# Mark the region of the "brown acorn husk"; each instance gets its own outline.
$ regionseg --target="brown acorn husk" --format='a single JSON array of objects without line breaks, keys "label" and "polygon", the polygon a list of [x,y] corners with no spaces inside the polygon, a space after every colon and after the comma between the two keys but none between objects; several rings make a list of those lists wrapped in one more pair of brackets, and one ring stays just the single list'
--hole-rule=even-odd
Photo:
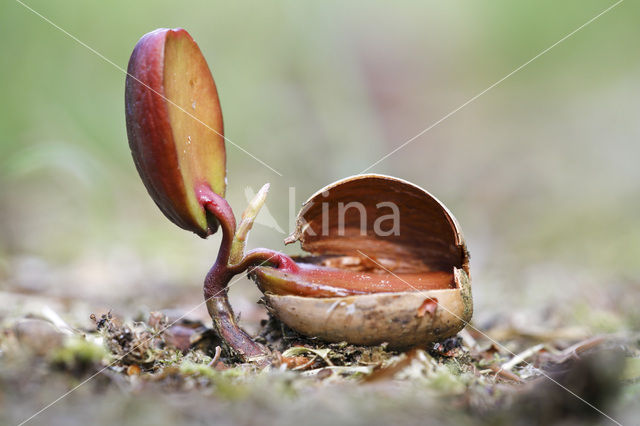
[{"label": "brown acorn husk", "polygon": [[[450,212],[440,201],[425,190],[404,180],[382,175],[369,174],[345,178],[320,190],[305,203],[298,217],[296,230],[285,242],[300,241],[301,247],[312,255],[300,260],[327,266],[400,276],[404,273],[448,271],[452,274],[454,286],[450,288],[355,295],[340,297],[302,297],[298,295],[276,295],[267,291],[264,298],[269,311],[291,328],[305,335],[317,337],[330,342],[346,341],[353,344],[374,345],[386,342],[393,348],[405,348],[422,345],[454,335],[470,321],[473,310],[468,252],[458,223]],[[374,231],[374,222],[383,214],[389,214],[390,209],[380,209],[375,205],[385,201],[395,202],[400,212],[400,231],[398,235],[379,236]],[[361,236],[360,213],[355,209],[345,215],[343,235],[339,233],[338,202],[346,204],[353,201],[361,202],[366,211],[366,233]],[[271,275],[269,267],[259,267],[252,274],[262,289]],[[323,214],[328,214],[328,221],[323,222]],[[328,203],[328,208],[321,203]]]}]

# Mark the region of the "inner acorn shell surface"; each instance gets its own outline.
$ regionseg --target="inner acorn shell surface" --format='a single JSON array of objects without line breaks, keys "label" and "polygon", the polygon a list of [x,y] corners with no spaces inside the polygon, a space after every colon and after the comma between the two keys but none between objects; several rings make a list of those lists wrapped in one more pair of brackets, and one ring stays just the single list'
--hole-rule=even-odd
[{"label": "inner acorn shell surface", "polygon": [[[260,267],[253,270],[252,275],[263,293],[322,298],[378,293],[422,291],[458,288],[454,275],[454,268],[462,269],[468,274],[468,257],[464,241],[455,218],[441,202],[421,188],[400,179],[379,175],[361,175],[345,179],[327,187],[315,194],[305,203],[299,216],[297,229],[287,242],[299,240],[303,249],[313,255],[296,259],[300,266],[298,271],[279,270],[271,267]],[[394,223],[391,217],[394,211],[389,202],[397,208],[397,232],[392,232]]]}]

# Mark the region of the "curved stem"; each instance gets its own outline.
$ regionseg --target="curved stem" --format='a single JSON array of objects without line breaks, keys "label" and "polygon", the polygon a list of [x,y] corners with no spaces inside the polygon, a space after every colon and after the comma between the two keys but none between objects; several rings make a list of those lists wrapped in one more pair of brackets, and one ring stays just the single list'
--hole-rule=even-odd
[{"label": "curved stem", "polygon": [[[200,203],[219,223],[223,233],[220,247],[216,261],[205,278],[203,291],[208,311],[212,319],[214,328],[222,340],[228,352],[244,361],[255,361],[265,364],[268,353],[267,349],[253,340],[237,323],[231,306],[228,301],[227,286],[232,278],[252,266],[269,263],[277,268],[294,272],[298,270],[298,266],[290,257],[276,251],[265,249],[251,250],[243,257],[244,245],[244,239],[264,201],[268,186],[264,187],[256,201],[251,203],[245,216],[244,228],[237,240],[236,249],[237,253],[233,254],[233,247],[236,240],[236,222],[232,209],[225,199],[211,190],[208,185],[204,184],[196,187],[196,194]],[[236,259],[240,260],[232,265]]]},{"label": "curved stem", "polygon": [[225,265],[228,263],[232,243],[236,228],[236,221],[231,207],[225,199],[216,193],[206,184],[202,184],[196,188],[196,196],[201,205],[212,215],[217,219],[222,229],[223,235],[220,247],[216,261],[216,264]]},{"label": "curved stem", "polygon": [[251,267],[267,263],[271,264],[278,269],[292,272],[296,272],[300,269],[293,259],[285,254],[269,249],[260,248],[256,249],[250,250],[239,263],[229,266],[229,271],[236,273],[240,273]]},{"label": "curved stem", "polygon": [[198,199],[205,209],[217,219],[221,226],[223,234],[221,244],[216,261],[205,278],[204,285],[204,296],[208,311],[212,319],[214,328],[222,339],[228,352],[244,361],[259,360],[264,360],[268,352],[263,346],[257,343],[241,328],[237,325],[233,311],[228,301],[227,286],[229,282],[237,272],[229,270],[228,262],[236,224],[232,210],[226,200],[211,190],[208,186],[202,185],[196,191]]}]

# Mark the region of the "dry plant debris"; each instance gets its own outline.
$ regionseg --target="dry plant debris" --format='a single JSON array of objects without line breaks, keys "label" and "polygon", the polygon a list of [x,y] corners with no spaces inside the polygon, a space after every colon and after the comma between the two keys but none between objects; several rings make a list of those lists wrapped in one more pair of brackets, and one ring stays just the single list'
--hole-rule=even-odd
[{"label": "dry plant debris", "polygon": [[[13,366],[14,375],[3,372],[3,385],[34,379],[48,370],[80,381],[97,373],[96,382],[103,388],[115,387],[137,393],[159,388],[174,395],[197,390],[227,401],[251,400],[259,388],[297,399],[314,388],[356,386],[366,392],[387,392],[400,386],[418,392],[425,401],[446,401],[446,408],[470,416],[481,414],[484,420],[507,421],[513,416],[530,415],[544,409],[546,419],[567,418],[593,419],[596,412],[547,378],[550,377],[582,398],[605,408],[616,395],[638,394],[640,379],[640,337],[636,335],[601,335],[573,342],[563,339],[540,341],[540,335],[533,337],[526,330],[520,335],[515,327],[497,344],[471,328],[459,335],[425,347],[405,352],[393,351],[383,344],[371,347],[326,342],[301,336],[274,318],[264,321],[257,340],[272,350],[271,365],[265,368],[235,362],[221,351],[220,342],[208,326],[197,321],[171,319],[161,313],[150,313],[144,321],[123,321],[109,313],[91,318],[94,325],[91,329],[79,330],[42,318],[21,319],[3,327],[1,344],[3,364]],[[22,376],[16,373],[26,368],[33,370]],[[563,330],[554,330],[553,335],[561,334]]]}]

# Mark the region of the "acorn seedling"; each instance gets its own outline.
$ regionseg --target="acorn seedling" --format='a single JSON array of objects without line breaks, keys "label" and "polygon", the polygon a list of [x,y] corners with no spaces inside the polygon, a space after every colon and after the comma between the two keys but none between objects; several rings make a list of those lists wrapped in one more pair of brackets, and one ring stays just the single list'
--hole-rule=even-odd
[{"label": "acorn seedling", "polygon": [[[238,326],[227,296],[227,286],[235,275],[248,271],[263,291],[269,310],[298,332],[330,341],[348,340],[352,343],[377,344],[386,341],[397,347],[406,347],[455,334],[472,315],[466,246],[454,218],[442,204],[424,190],[399,179],[376,175],[366,175],[344,179],[324,189],[334,195],[327,198],[334,204],[325,212],[335,216],[335,205],[351,200],[361,202],[369,215],[366,232],[355,237],[360,228],[353,210],[346,217],[346,233],[335,233],[335,225],[330,225],[326,233],[321,232],[317,209],[307,203],[299,215],[298,228],[288,242],[300,240],[304,249],[314,255],[295,259],[270,249],[245,250],[247,236],[266,198],[269,184],[262,188],[245,209],[239,224],[224,196],[226,188],[226,157],[222,113],[215,83],[199,47],[184,29],[158,29],[143,36],[136,45],[129,61],[125,93],[126,120],[128,139],[135,165],[150,195],[167,218],[180,227],[206,238],[221,228],[222,238],[217,257],[204,282],[204,297],[216,331],[230,354],[243,361],[268,362],[269,351]],[[378,232],[380,215],[373,209],[382,194],[399,204],[400,222],[396,233]],[[454,311],[452,316],[436,307],[442,305],[442,300]]]}]

